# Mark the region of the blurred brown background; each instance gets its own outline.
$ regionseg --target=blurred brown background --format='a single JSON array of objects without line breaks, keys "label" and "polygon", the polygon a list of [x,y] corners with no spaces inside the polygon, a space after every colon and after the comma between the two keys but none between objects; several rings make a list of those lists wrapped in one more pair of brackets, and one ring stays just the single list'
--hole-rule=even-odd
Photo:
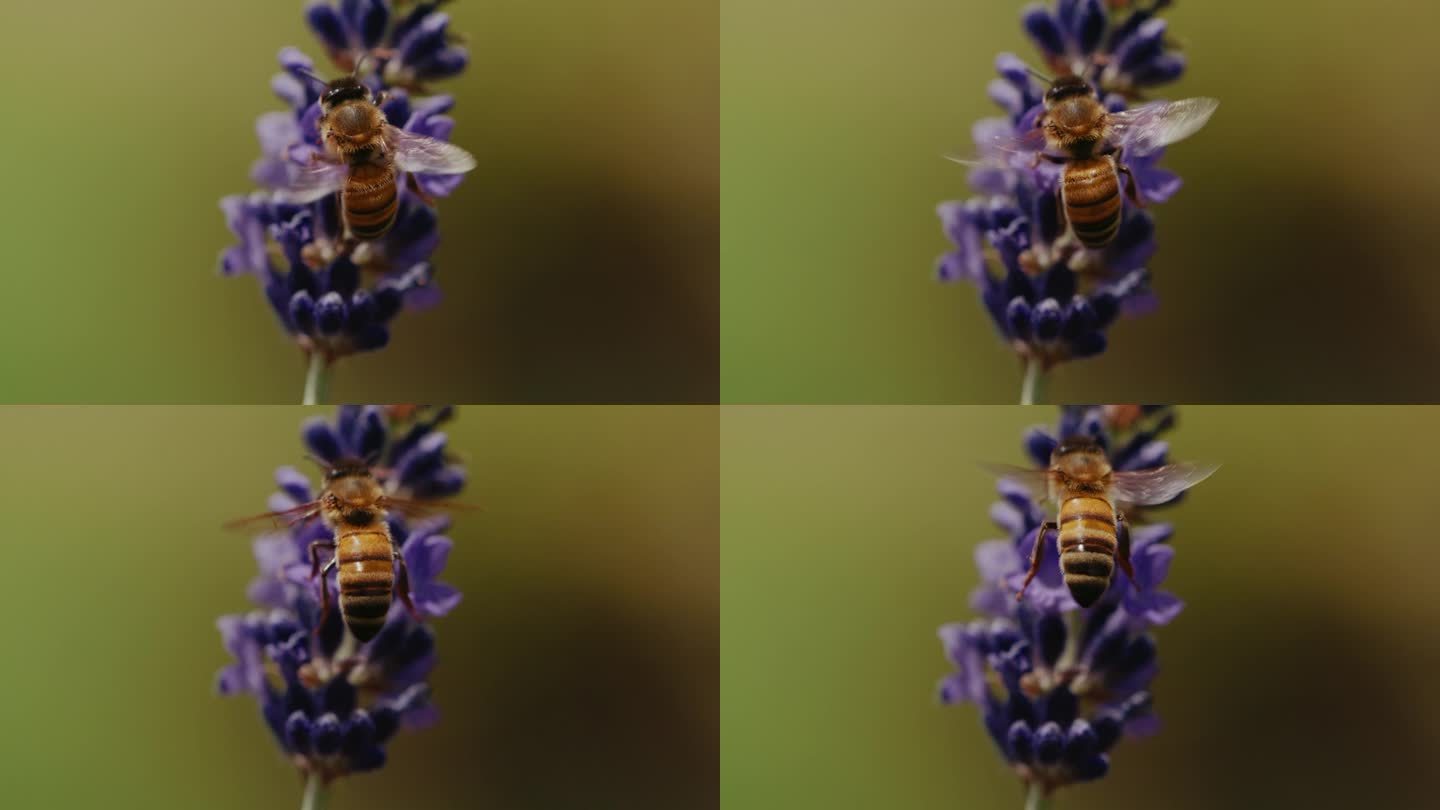
[{"label": "blurred brown background", "polygon": [[[1425,158],[1425,142],[1440,116],[1426,93],[1440,6],[1397,0],[1356,3],[1306,0],[1179,0],[1165,15],[1191,63],[1184,80],[1163,89],[1168,98],[1210,94],[1222,102],[1213,122],[1164,158],[1187,182],[1173,201],[1155,208],[1161,250],[1150,264],[1162,307],[1155,315],[1119,323],[1106,356],[1062,367],[1052,377],[1048,401],[1313,402],[1426,402],[1440,400],[1440,341],[1440,284],[1432,222],[1440,208],[1440,163]],[[970,151],[970,125],[998,109],[985,97],[997,52],[1011,51],[1033,62],[1036,52],[1019,27],[1021,0],[906,0],[883,4],[729,0],[722,6],[725,400],[748,402],[1018,402],[1021,372],[967,284],[943,286],[933,280],[933,261],[949,247],[933,211],[938,201],[969,197],[964,170],[942,159],[947,151]]]},{"label": "blurred brown background", "polygon": [[[331,381],[331,401],[573,402],[714,402],[718,396],[718,42],[713,5],[639,0],[537,4],[514,0],[447,3],[453,30],[467,35],[473,63],[463,77],[434,85],[457,98],[455,141],[476,154],[480,165],[439,209],[443,242],[434,260],[446,298],[439,309],[398,318],[390,348],[344,361]],[[16,78],[6,96],[15,122],[0,132],[0,148],[10,157],[9,194],[0,198],[0,233],[7,283],[0,310],[0,402],[299,402],[304,373],[298,351],[282,335],[255,279],[217,277],[217,256],[232,240],[217,204],[222,195],[250,191],[249,167],[259,153],[253,127],[260,113],[283,108],[268,89],[279,49],[293,44],[328,66],[302,19],[302,0],[225,3],[155,0],[142,4],[78,1],[11,4],[0,68]]]},{"label": "blurred brown background", "polygon": [[[396,736],[383,771],[337,782],[329,807],[454,809],[703,808],[718,804],[718,414],[714,408],[463,408],[446,432],[471,473],[464,499],[480,508],[457,516],[450,534],[455,544],[442,579],[462,589],[464,601],[435,625],[439,662],[431,681],[442,719],[434,728]],[[214,624],[219,614],[247,611],[246,586],[257,574],[248,533],[222,531],[221,521],[263,510],[276,465],[307,467],[297,429],[310,410],[293,407],[12,407],[0,409],[0,437],[9,461],[0,471],[11,560],[6,665],[0,669],[0,787],[7,807],[205,808],[214,810],[300,807],[301,786],[249,697],[218,697],[213,691],[215,672],[229,660]]]},{"label": "blurred brown background", "polygon": [[[1440,698],[1432,687],[1440,656],[1440,606],[1435,595],[1433,461],[1440,449],[1440,410],[1433,408],[1185,407],[1171,439],[1172,457],[1223,462],[1221,469],[1163,517],[1175,525],[1175,560],[1165,586],[1188,604],[1176,621],[1156,631],[1161,672],[1152,690],[1163,729],[1155,738],[1120,742],[1105,780],[1058,793],[1056,810],[1417,807],[1434,805],[1433,763],[1440,754]],[[1056,418],[1050,407],[873,407],[727,408],[722,419],[723,462],[722,783],[726,808],[1017,808],[1024,801],[1016,779],[1000,760],[973,706],[939,707],[934,684],[951,669],[935,633],[940,624],[974,618],[967,601],[978,580],[972,556],[978,542],[1002,535],[987,517],[996,489],[977,461],[1025,464],[1020,443],[1024,428]]]}]

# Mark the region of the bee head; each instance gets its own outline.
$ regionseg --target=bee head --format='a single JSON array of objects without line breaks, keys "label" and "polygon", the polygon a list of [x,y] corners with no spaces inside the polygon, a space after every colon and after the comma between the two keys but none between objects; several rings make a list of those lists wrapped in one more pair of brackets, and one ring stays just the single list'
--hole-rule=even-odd
[{"label": "bee head", "polygon": [[1075,75],[1067,75],[1055,78],[1045,95],[1045,102],[1047,107],[1069,98],[1085,96],[1096,96],[1095,91],[1090,84],[1080,77]]},{"label": "bee head", "polygon": [[349,101],[370,99],[370,89],[354,76],[346,76],[327,83],[326,89],[322,96],[321,101],[323,108],[327,111],[333,110],[337,105]]},{"label": "bee head", "polygon": [[378,503],[383,497],[383,490],[374,476],[368,463],[359,460],[341,462],[328,469],[325,476],[325,492],[322,498],[322,508],[327,519],[332,523],[343,523],[362,525],[370,523],[379,511]]},{"label": "bee head", "polygon": [[1094,438],[1087,436],[1077,436],[1063,439],[1052,453],[1051,465],[1074,478],[1089,479],[1100,477],[1110,473],[1111,466],[1103,448]]}]

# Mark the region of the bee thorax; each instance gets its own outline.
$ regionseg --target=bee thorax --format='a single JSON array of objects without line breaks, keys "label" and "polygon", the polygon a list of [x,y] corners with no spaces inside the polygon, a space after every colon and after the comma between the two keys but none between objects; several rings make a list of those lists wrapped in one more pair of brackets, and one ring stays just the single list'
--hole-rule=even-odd
[{"label": "bee thorax", "polygon": [[340,134],[351,137],[364,135],[375,129],[375,124],[368,105],[350,104],[336,109],[329,117],[328,123]]}]

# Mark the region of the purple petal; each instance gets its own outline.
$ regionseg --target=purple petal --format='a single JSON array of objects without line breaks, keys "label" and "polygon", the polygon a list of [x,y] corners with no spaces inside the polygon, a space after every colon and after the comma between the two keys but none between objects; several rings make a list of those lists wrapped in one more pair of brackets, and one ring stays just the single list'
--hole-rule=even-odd
[{"label": "purple petal", "polygon": [[1146,168],[1136,171],[1132,169],[1133,175],[1137,183],[1141,199],[1147,204],[1163,203],[1168,201],[1180,188],[1183,182],[1178,175],[1163,168]]},{"label": "purple petal", "polygon": [[997,526],[1013,537],[1024,532],[1031,523],[1027,519],[1027,515],[1021,512],[1014,504],[1002,500],[992,504],[989,511],[990,518]]},{"label": "purple petal", "polygon": [[972,592],[969,599],[970,606],[975,612],[990,616],[1001,617],[1011,615],[1016,603],[1012,593],[1004,588],[994,585],[982,585]]},{"label": "purple petal", "polygon": [[413,583],[428,583],[434,580],[443,570],[453,545],[450,539],[442,535],[412,537],[404,546],[403,552]]},{"label": "purple petal", "polygon": [[1139,600],[1141,609],[1138,615],[1151,625],[1161,626],[1167,624],[1179,615],[1184,606],[1184,602],[1172,594],[1165,592],[1155,592],[1144,596]]},{"label": "purple petal", "polygon": [[1143,547],[1153,543],[1162,543],[1167,541],[1174,535],[1174,528],[1172,524],[1164,523],[1158,523],[1137,527],[1132,527],[1130,531],[1133,550],[1137,552]]},{"label": "purple petal", "polygon": [[948,705],[965,702],[979,703],[984,698],[985,688],[983,677],[978,677],[970,671],[957,671],[943,678],[938,685],[937,694],[941,704]]},{"label": "purple petal", "polygon": [[414,593],[414,601],[418,609],[423,615],[431,617],[443,617],[460,603],[463,597],[460,591],[452,586],[442,583],[430,582]]},{"label": "purple petal", "polygon": [[974,553],[974,559],[983,581],[990,583],[996,582],[1020,569],[1021,559],[1010,540],[992,540],[979,544]]},{"label": "purple petal", "polygon": [[424,193],[432,197],[439,198],[448,197],[457,189],[464,179],[464,174],[441,175],[433,174],[421,174],[416,176],[417,184]]},{"label": "purple petal", "polygon": [[1166,543],[1152,543],[1133,551],[1132,560],[1136,574],[1137,586],[1143,591],[1152,591],[1164,582],[1175,553],[1174,548]]},{"label": "purple petal", "polygon": [[1027,91],[1031,88],[1031,77],[1029,73],[1027,64],[1015,54],[1007,52],[997,54],[995,61],[995,69],[1003,79],[1020,90]]},{"label": "purple petal", "polygon": [[1013,117],[1021,115],[1025,110],[1025,102],[1021,91],[1008,81],[996,78],[987,83],[987,96],[996,104],[1005,110]]},{"label": "purple petal", "polygon": [[1128,470],[1136,470],[1152,468],[1164,464],[1169,450],[1168,442],[1162,440],[1150,441],[1139,449],[1124,467]]},{"label": "purple petal", "polygon": [[[1050,559],[1048,565],[1042,565],[1040,572],[1024,592],[1023,601],[1033,609],[1043,612],[1066,612],[1078,609],[1078,605],[1070,595],[1065,585],[1057,563]],[[1007,577],[1006,584],[1012,593],[1018,593],[1027,574],[1019,572]]]},{"label": "purple petal", "polygon": [[349,33],[346,25],[337,12],[328,3],[321,0],[315,0],[305,7],[305,17],[309,26],[326,48],[332,51],[343,51],[349,47]]},{"label": "purple petal", "polygon": [[339,438],[326,420],[322,417],[312,417],[306,421],[302,427],[302,439],[309,450],[320,459],[328,463],[333,463],[339,460],[343,455],[341,443]]},{"label": "purple petal", "polygon": [[275,482],[281,489],[296,505],[313,500],[309,477],[290,465],[278,468],[275,474]]},{"label": "purple petal", "polygon": [[1137,738],[1143,738],[1152,736],[1158,733],[1160,729],[1160,721],[1157,715],[1147,714],[1128,721],[1125,725],[1125,734]]}]

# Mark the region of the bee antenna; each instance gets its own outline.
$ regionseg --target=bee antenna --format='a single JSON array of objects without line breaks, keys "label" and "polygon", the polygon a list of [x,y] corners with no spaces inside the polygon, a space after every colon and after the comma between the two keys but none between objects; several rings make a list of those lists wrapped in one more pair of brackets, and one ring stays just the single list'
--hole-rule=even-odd
[{"label": "bee antenna", "polygon": [[1028,65],[1026,65],[1025,69],[1028,74],[1046,84],[1053,84],[1054,80]]},{"label": "bee antenna", "polygon": [[356,60],[352,75],[353,77],[358,78],[360,75],[363,66],[370,55],[368,52],[364,52]]},{"label": "bee antenna", "polygon": [[314,455],[307,452],[304,457],[315,464],[322,472],[327,474],[333,469],[333,465]]},{"label": "bee antenna", "polygon": [[368,467],[372,468],[376,466],[380,459],[382,452],[381,450],[377,449],[364,458],[363,463]]},{"label": "bee antenna", "polygon": [[309,79],[323,86],[327,86],[330,84],[326,80],[305,69],[296,67],[298,68],[292,68],[292,72],[301,76]]}]

